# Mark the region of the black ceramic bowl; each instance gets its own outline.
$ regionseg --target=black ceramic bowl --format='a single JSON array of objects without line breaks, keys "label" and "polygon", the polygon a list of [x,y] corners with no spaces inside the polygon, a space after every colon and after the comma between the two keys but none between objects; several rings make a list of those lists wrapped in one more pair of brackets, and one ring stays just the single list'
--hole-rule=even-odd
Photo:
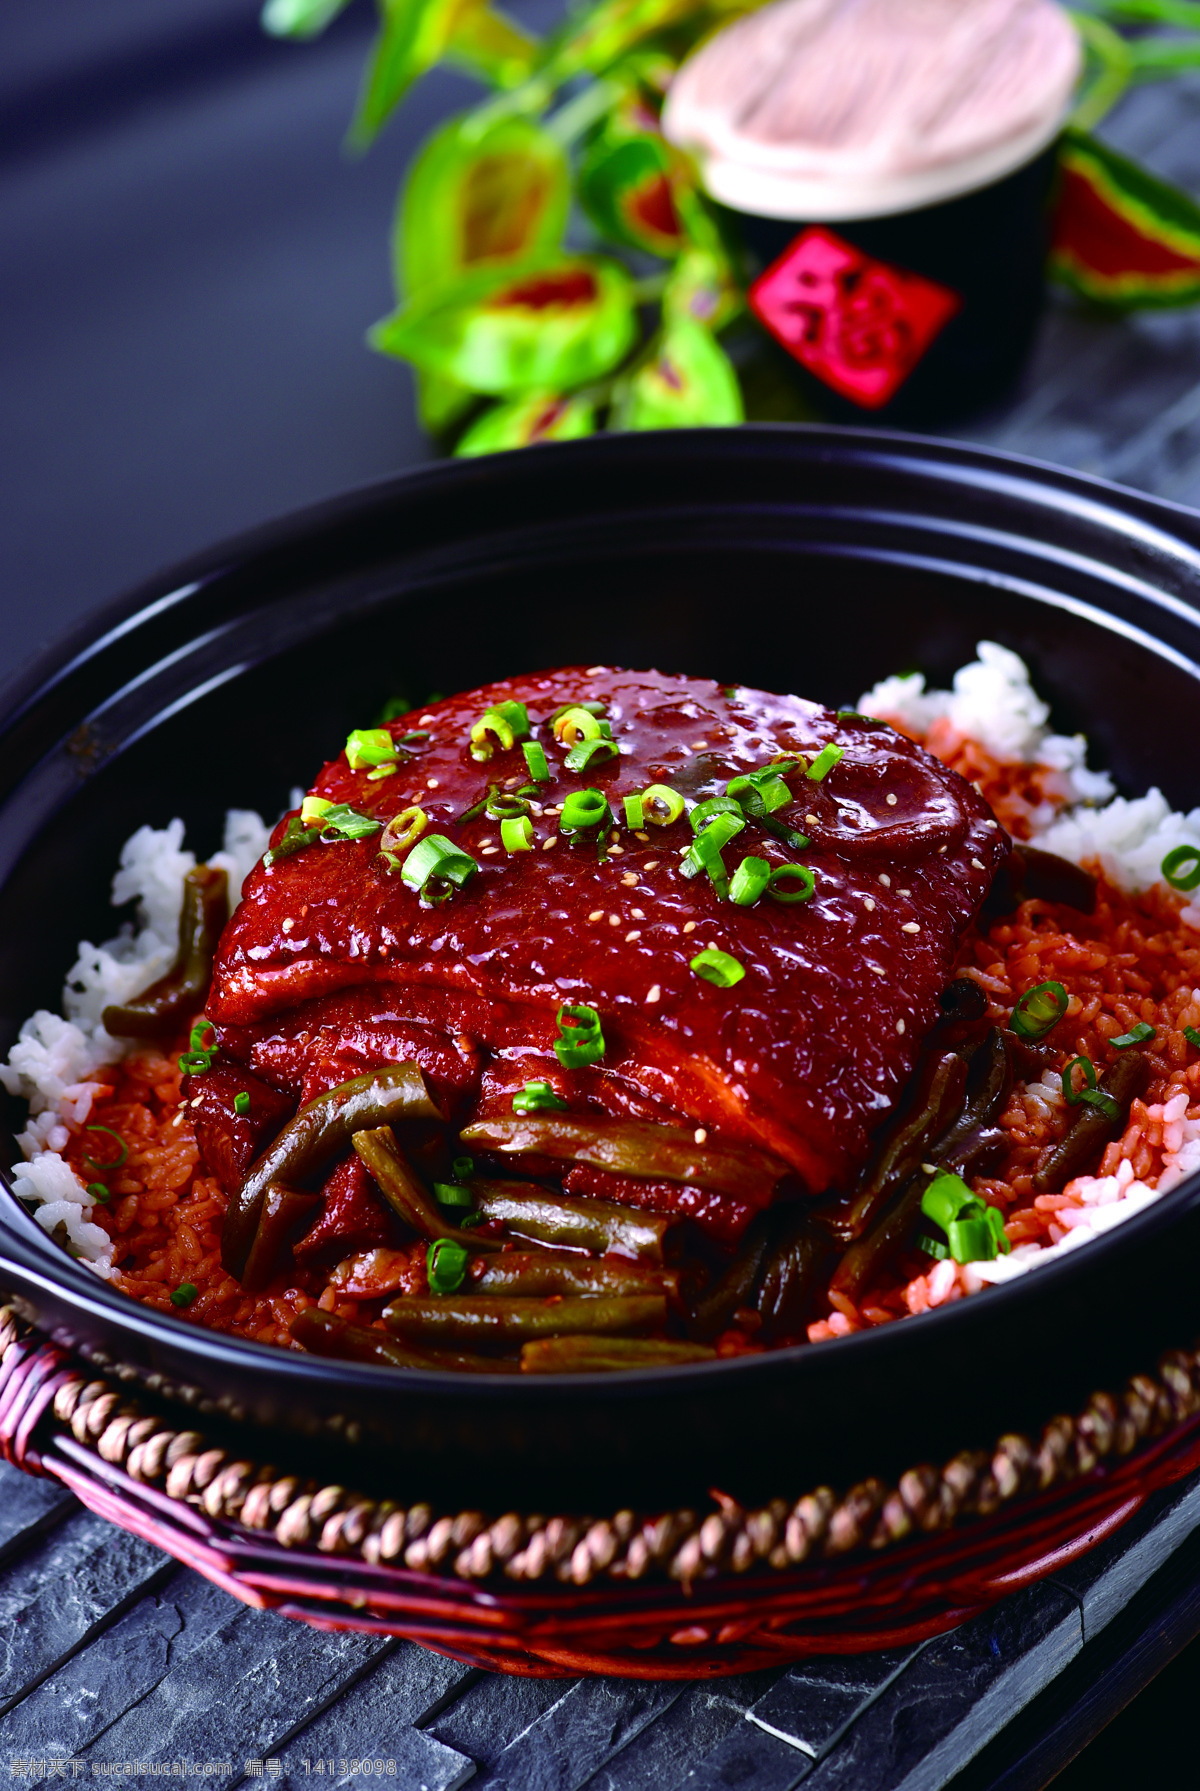
[{"label": "black ceramic bowl", "polygon": [[[33,669],[7,718],[0,761],[0,1050],[35,1006],[54,1007],[77,940],[112,927],[106,892],[121,844],[136,824],[184,815],[193,844],[210,851],[230,803],[273,812],[385,697],[416,698],[559,662],[651,664],[846,703],[886,672],[918,664],[944,682],[986,636],[1021,652],[1064,729],[1083,728],[1126,792],[1157,782],[1180,808],[1198,800],[1194,756],[1181,750],[1200,695],[1200,517],[1069,473],[952,445],[819,428],[617,437],[432,468],[349,495],[218,550],[121,602]],[[274,1433],[254,1446],[298,1454],[327,1477],[486,1504],[688,1496],[714,1483],[744,1495],[795,1492],[821,1478],[886,1471],[1040,1421],[1193,1337],[1200,1312],[1193,1265],[1200,1246],[1200,1176],[1102,1239],[1021,1281],[911,1320],[830,1343],[697,1367],[606,1377],[476,1379],[341,1364],[242,1342],[136,1306],[57,1250],[8,1192],[0,1192],[0,1279],[51,1332],[128,1368],[186,1385],[214,1423],[240,1416]]]}]

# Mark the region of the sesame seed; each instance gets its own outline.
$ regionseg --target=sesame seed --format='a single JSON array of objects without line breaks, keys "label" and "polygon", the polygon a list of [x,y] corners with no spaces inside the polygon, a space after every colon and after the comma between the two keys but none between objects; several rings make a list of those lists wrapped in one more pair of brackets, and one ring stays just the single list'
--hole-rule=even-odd
[{"label": "sesame seed", "polygon": [[649,834],[643,831],[636,831],[634,837],[639,841],[643,843],[649,843]]},{"label": "sesame seed", "polygon": [[491,847],[495,845],[495,841],[494,836],[484,836],[479,843],[482,848]]},{"label": "sesame seed", "polygon": [[647,1004],[657,1003],[660,999],[661,993],[660,985],[656,983],[650,989],[647,993],[646,1000]]},{"label": "sesame seed", "polygon": [[812,814],[805,815],[805,825],[815,828],[819,825],[818,817]]},{"label": "sesame seed", "polygon": [[634,943],[642,937],[640,929],[634,929],[625,934],[625,943]]},{"label": "sesame seed", "polygon": [[685,934],[689,934],[695,931],[697,923],[694,921],[689,921],[683,926],[683,931]]},{"label": "sesame seed", "polygon": [[194,1108],[200,1106],[202,1103],[202,1096],[197,1096],[191,1101],[190,1105]]},{"label": "sesame seed", "polygon": [[694,1133],[694,1140],[697,1145],[702,1145],[706,1143],[708,1134],[706,1128],[702,1127],[697,1127]]},{"label": "sesame seed", "polygon": [[923,1172],[929,1175],[937,1174],[937,1165],[929,1162],[925,1162],[920,1165]]},{"label": "sesame seed", "polygon": [[481,848],[481,856],[495,855],[499,852],[499,848],[493,845],[489,845]]},{"label": "sesame seed", "polygon": [[988,819],[983,822],[984,827],[990,830],[996,830],[998,827],[998,823],[993,819]]},{"label": "sesame seed", "polygon": [[624,855],[624,848],[618,844],[611,844],[609,847],[609,851],[611,855]]},{"label": "sesame seed", "polygon": [[603,917],[604,910],[594,910],[587,917],[589,922],[594,923],[600,921]]},{"label": "sesame seed", "polygon": [[657,869],[660,861],[656,860],[651,860],[646,862],[643,868],[647,871]]},{"label": "sesame seed", "polygon": [[890,806],[896,806],[898,801],[897,797],[894,793],[890,793],[885,797],[886,803]]},{"label": "sesame seed", "polygon": [[914,921],[903,923],[902,930],[910,934],[915,934],[919,933],[921,929],[919,924]]},{"label": "sesame seed", "polygon": [[905,888],[899,888],[897,891],[898,895],[904,898],[911,898],[912,893],[911,889]]},{"label": "sesame seed", "polygon": [[891,887],[891,879],[889,875],[885,874],[881,874],[878,879],[878,880],[882,886],[889,888]]},{"label": "sesame seed", "polygon": [[436,778],[429,778],[427,781],[427,788],[434,790],[439,787],[439,780]]},{"label": "sesame seed", "polygon": [[431,713],[427,713],[418,718],[418,725],[423,725],[434,721],[435,717]]},{"label": "sesame seed", "polygon": [[611,926],[618,926],[620,923],[620,917],[615,913],[610,912],[608,915],[608,921]]},{"label": "sesame seed", "polygon": [[607,668],[602,665],[595,665],[587,669],[586,675],[591,676],[595,676],[604,672]]},{"label": "sesame seed", "polygon": [[874,899],[870,897],[863,898],[864,906],[870,911],[874,911],[876,906]]},{"label": "sesame seed", "polygon": [[543,850],[550,850],[556,843],[557,839],[557,835],[552,835],[543,842]]},{"label": "sesame seed", "polygon": [[636,886],[638,879],[637,874],[631,871],[628,871],[622,874],[621,883],[626,886]]},{"label": "sesame seed", "polygon": [[631,917],[640,921],[645,919],[644,911],[639,907],[635,907],[631,909]]},{"label": "sesame seed", "polygon": [[185,1116],[183,1112],[178,1112],[171,1122],[172,1126],[177,1128],[182,1124]]},{"label": "sesame seed", "polygon": [[283,920],[281,930],[285,933],[289,933],[292,929],[294,925],[293,919],[289,917]]},{"label": "sesame seed", "polygon": [[703,739],[693,743],[692,748],[693,751],[701,751],[706,749],[708,744],[707,740]]},{"label": "sesame seed", "polygon": [[904,1033],[906,1028],[904,1019],[902,1018],[897,1020],[896,1027],[897,1033],[902,1034]]},{"label": "sesame seed", "polygon": [[882,976],[886,975],[885,969],[881,966],[872,963],[869,967],[875,974]]},{"label": "sesame seed", "polygon": [[970,860],[972,868],[973,868],[979,871],[985,871],[985,866],[976,856]]}]

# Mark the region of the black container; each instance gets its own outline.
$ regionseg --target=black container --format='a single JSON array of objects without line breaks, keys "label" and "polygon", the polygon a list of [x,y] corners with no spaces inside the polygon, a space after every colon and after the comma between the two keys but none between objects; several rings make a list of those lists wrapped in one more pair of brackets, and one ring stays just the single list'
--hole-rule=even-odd
[{"label": "black container", "polygon": [[[961,308],[934,337],[888,402],[869,408],[870,420],[926,429],[978,412],[1002,397],[1018,379],[1029,353],[1043,305],[1058,144],[991,185],[925,207],[886,216],[813,224],[721,209],[748,252],[751,281],[778,259],[807,228],[828,231],[875,261],[928,280],[958,296]],[[792,380],[817,413],[837,422],[863,422],[868,411],[821,381],[760,325],[778,375]]]},{"label": "black container", "polygon": [[[137,823],[186,815],[191,843],[211,851],[230,802],[273,812],[386,696],[428,694],[559,662],[648,664],[847,703],[889,670],[919,664],[941,684],[989,637],[1021,652],[1064,729],[1084,728],[1126,792],[1158,783],[1178,808],[1198,801],[1195,760],[1179,748],[1200,696],[1200,517],[1080,476],[958,446],[833,430],[785,428],[613,437],[431,468],[350,495],[212,552],[117,604],[31,671],[5,723],[0,762],[0,1050],[35,1006],[54,1007],[77,940],[112,928],[107,889],[121,843]],[[1103,1238],[1016,1283],[880,1330],[760,1357],[612,1377],[455,1377],[335,1363],[220,1336],[129,1302],[55,1247],[7,1191],[0,1192],[0,1281],[47,1330],[125,1367],[184,1385],[209,1426],[240,1417],[273,1433],[252,1446],[346,1482],[488,1505],[690,1496],[713,1484],[750,1497],[900,1467],[1042,1421],[1197,1334],[1200,1176]]]}]

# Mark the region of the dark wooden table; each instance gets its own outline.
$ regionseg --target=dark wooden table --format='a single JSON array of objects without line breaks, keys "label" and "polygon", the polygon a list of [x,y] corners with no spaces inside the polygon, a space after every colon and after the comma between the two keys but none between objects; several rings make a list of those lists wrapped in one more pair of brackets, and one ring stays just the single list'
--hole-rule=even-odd
[{"label": "dark wooden table", "polygon": [[[451,76],[434,77],[365,163],[338,154],[369,20],[354,8],[319,49],[281,48],[257,35],[254,0],[125,0],[116,10],[85,0],[8,0],[0,24],[0,241],[4,242],[0,422],[5,519],[0,537],[0,679],[113,592],[214,538],[423,457],[405,373],[365,352],[362,331],[390,305],[384,238],[398,175],[417,137],[469,92]],[[1039,1787],[1200,1630],[1200,1484],[1159,1497],[1130,1527],[1077,1565],[952,1634],[918,1648],[691,1686],[505,1679],[465,1668],[409,1644],[317,1632],[247,1609],[149,1547],[107,1527],[53,1488],[6,1469],[0,1475],[0,1757],[17,1777],[94,1776],[209,1762],[221,1787],[249,1778],[351,1784],[380,1769],[403,1787],[448,1791],[466,1782],[518,1791],[673,1791],[673,1787],[882,1791]],[[1122,480],[1186,503],[1200,499],[1200,312],[1100,320],[1055,302],[1022,391],[960,435]],[[1180,182],[1200,191],[1200,88],[1145,89],[1124,105],[1109,134]]]}]

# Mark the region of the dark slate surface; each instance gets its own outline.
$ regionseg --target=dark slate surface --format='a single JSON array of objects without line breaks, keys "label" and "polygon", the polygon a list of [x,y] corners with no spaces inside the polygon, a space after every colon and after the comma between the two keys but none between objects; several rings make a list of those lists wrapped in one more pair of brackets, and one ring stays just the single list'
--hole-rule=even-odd
[{"label": "dark slate surface", "polygon": [[[7,0],[0,21],[0,233],[5,249],[5,330],[0,333],[0,468],[7,502],[0,540],[0,682],[31,652],[115,590],[218,536],[423,457],[404,374],[363,351],[361,331],[389,305],[384,233],[400,168],[419,135],[469,90],[439,75],[366,163],[350,164],[338,152],[369,19],[359,0],[319,51],[263,44],[254,27],[256,0],[127,0],[117,9],[81,0]],[[1200,1480],[1158,1496],[1126,1530],[1048,1582],[921,1648],[855,1659],[833,1658],[697,1685],[507,1679],[466,1668],[408,1643],[316,1632],[238,1605],[189,1571],[84,1513],[59,1491],[0,1467],[0,1766],[74,1759],[79,1775],[176,1757],[229,1764],[214,1782],[362,1785],[365,1761],[411,1791],[454,1791],[464,1783],[509,1791],[844,1791],[1033,1791],[1200,1630]],[[1200,502],[1200,311],[1106,322],[1054,301],[1022,390],[959,435],[1125,480],[1182,501]],[[1200,85],[1142,91],[1124,106],[1109,134],[1171,176],[1200,189]]]}]

